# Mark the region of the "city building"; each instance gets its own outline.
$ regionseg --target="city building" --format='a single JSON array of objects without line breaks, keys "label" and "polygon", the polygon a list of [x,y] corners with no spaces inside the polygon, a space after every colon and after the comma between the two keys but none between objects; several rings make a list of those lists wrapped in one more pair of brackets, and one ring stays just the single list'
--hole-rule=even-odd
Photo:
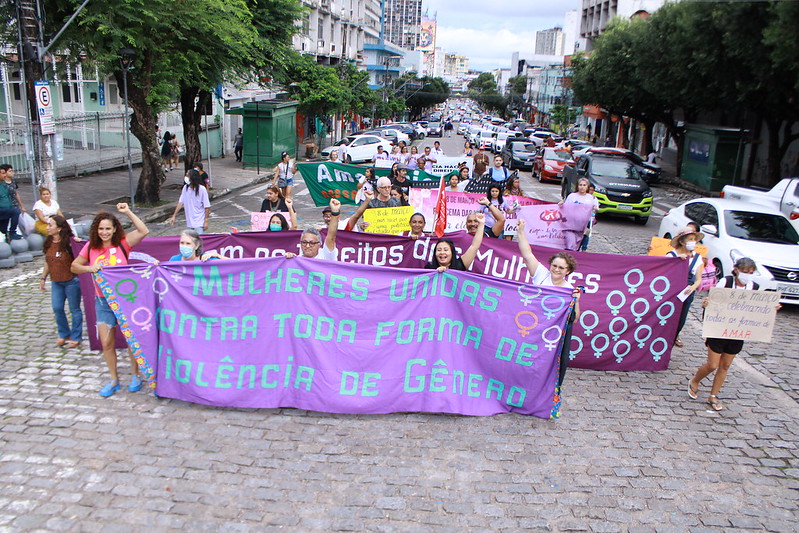
[{"label": "city building", "polygon": [[449,53],[444,53],[444,60],[443,75],[457,78],[461,78],[465,76],[469,69],[469,58],[461,55]]},{"label": "city building", "polygon": [[419,46],[420,40],[422,13],[422,0],[384,0],[385,34],[385,40],[407,50],[413,51]]},{"label": "city building", "polygon": [[542,55],[557,55],[562,56],[564,47],[564,33],[561,27],[556,27],[549,29],[536,32],[535,54]]},{"label": "city building", "polygon": [[[308,8],[300,24],[300,32],[293,37],[293,47],[303,54],[314,56],[319,64],[334,65],[342,61],[356,61],[360,62],[363,58],[361,54],[365,40],[365,27],[379,27],[380,11],[378,0],[301,0],[302,5]],[[375,14],[378,20],[373,20]]]},{"label": "city building", "polygon": [[591,50],[591,39],[601,34],[605,29],[610,21],[617,16],[627,19],[637,16],[647,16],[664,5],[667,0],[582,0],[582,6],[580,32],[580,37],[586,40],[586,52]]}]

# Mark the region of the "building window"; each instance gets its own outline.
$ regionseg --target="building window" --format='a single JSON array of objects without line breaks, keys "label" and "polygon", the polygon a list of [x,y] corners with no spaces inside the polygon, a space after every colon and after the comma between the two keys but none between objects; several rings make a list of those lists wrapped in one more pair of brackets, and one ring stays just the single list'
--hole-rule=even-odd
[{"label": "building window", "polygon": [[319,17],[318,20],[318,27],[317,31],[318,33],[317,37],[320,41],[324,39],[324,22],[323,17]]},{"label": "building window", "polygon": [[301,33],[302,35],[309,36],[310,32],[310,15],[309,13],[305,13],[301,21]]},{"label": "building window", "polygon": [[114,105],[119,103],[119,93],[118,86],[116,83],[108,82],[107,98],[109,104]]}]

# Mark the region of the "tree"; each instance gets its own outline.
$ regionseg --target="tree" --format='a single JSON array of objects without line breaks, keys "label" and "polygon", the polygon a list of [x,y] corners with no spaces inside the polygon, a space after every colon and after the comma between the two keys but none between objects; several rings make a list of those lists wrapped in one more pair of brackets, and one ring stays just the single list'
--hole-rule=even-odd
[{"label": "tree", "polygon": [[408,72],[393,82],[394,89],[401,95],[404,95],[405,102],[405,106],[410,110],[411,120],[415,120],[423,114],[425,110],[435,105],[446,101],[450,94],[450,85],[441,78],[437,77],[425,76],[419,79],[416,72]]},{"label": "tree", "polygon": [[483,72],[476,78],[468,83],[467,87],[470,93],[483,94],[498,94],[496,81],[493,75],[487,72]]},{"label": "tree", "polygon": [[508,86],[510,95],[524,95],[527,90],[527,85],[528,81],[526,76],[522,75],[518,75],[513,77],[508,80]]},{"label": "tree", "polygon": [[301,16],[301,8],[295,0],[208,0],[199,3],[197,15],[185,29],[181,39],[176,40],[175,51],[187,60],[184,77],[179,80],[180,91],[181,115],[183,124],[185,153],[184,164],[188,171],[201,157],[201,146],[199,136],[201,120],[213,97],[212,91],[221,83],[229,79],[261,82],[266,74],[280,68],[291,53],[291,37],[298,29],[294,22]]},{"label": "tree", "polygon": [[567,125],[572,124],[576,119],[578,113],[576,109],[568,106],[558,104],[553,106],[550,111],[551,117],[551,123],[557,126],[558,129],[562,134],[565,130]]}]

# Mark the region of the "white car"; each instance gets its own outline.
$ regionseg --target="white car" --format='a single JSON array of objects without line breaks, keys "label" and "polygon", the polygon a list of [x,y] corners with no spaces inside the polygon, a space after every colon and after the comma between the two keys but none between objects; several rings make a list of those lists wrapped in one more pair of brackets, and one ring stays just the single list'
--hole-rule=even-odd
[{"label": "white car", "polygon": [[376,135],[351,135],[331,146],[325,148],[320,152],[324,157],[328,157],[331,151],[338,148],[341,144],[346,144],[346,163],[367,162],[371,162],[373,157],[377,152],[377,146],[382,145],[385,151],[390,152],[392,147],[391,142]]},{"label": "white car", "polygon": [[497,134],[493,141],[492,151],[497,154],[501,152],[505,145],[508,139],[516,137],[518,132],[512,131],[508,131],[504,132],[497,133]]},{"label": "white car", "polygon": [[799,234],[784,215],[757,204],[735,200],[712,198],[697,198],[670,210],[662,219],[658,235],[667,238],[672,238],[691,221],[697,223],[705,235],[702,244],[708,247],[707,260],[716,266],[718,278],[731,274],[734,262],[741,257],[750,257],[756,264],[755,280],[762,290],[778,290],[782,292],[781,303],[799,304]]},{"label": "white car", "polygon": [[493,145],[494,138],[496,137],[497,133],[491,130],[485,129],[480,130],[475,143],[478,147],[482,146],[483,149],[490,150]]}]

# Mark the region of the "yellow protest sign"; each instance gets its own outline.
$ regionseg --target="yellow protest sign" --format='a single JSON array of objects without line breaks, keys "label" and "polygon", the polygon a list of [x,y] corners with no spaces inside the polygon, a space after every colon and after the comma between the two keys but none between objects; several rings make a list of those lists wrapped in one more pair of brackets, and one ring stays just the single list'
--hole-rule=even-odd
[{"label": "yellow protest sign", "polygon": [[398,235],[405,231],[410,229],[409,221],[411,216],[415,213],[413,206],[403,206],[401,207],[377,208],[367,209],[364,213],[363,217],[365,222],[369,222],[365,232]]},{"label": "yellow protest sign", "polygon": [[[674,250],[670,245],[670,239],[656,237],[652,237],[650,245],[650,249],[648,255],[653,256],[665,256],[668,252]],[[707,255],[707,247],[698,243],[695,250],[705,259]]]}]

